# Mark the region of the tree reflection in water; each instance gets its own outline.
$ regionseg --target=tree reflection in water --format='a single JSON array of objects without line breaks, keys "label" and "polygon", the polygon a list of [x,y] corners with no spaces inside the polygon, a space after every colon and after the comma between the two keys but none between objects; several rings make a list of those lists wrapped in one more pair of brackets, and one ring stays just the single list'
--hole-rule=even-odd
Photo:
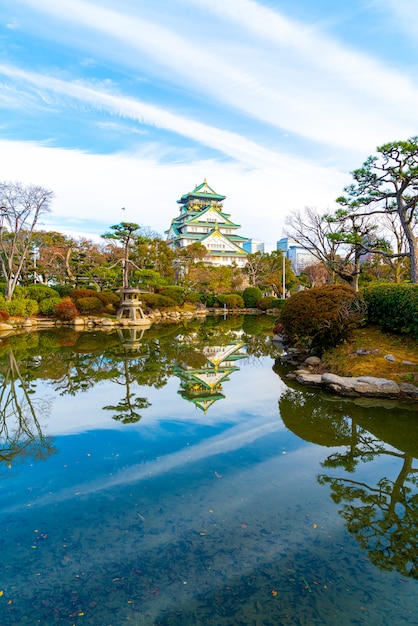
[{"label": "tree reflection in water", "polygon": [[[322,467],[329,471],[318,475],[319,484],[330,486],[332,500],[341,507],[339,511],[347,527],[375,565],[386,571],[395,570],[405,576],[418,577],[418,468],[414,462],[418,455],[418,426],[416,422],[416,414],[411,405],[399,406],[396,411],[396,425],[394,411],[386,411],[384,402],[374,401],[379,406],[370,406],[367,410],[350,400],[328,396],[320,392],[289,390],[281,398],[279,404],[282,418],[287,427],[303,439],[325,446],[344,447],[343,451],[335,451],[322,462]],[[400,461],[400,468],[394,479],[384,476],[372,483],[356,478],[356,471],[365,463],[376,460],[383,455]],[[340,469],[345,475],[336,475]]]},{"label": "tree reflection in water", "polygon": [[50,410],[51,400],[47,398],[36,398],[34,385],[27,367],[20,368],[12,349],[8,349],[0,373],[1,386],[0,397],[0,461],[6,463],[9,469],[13,462],[31,459],[38,461],[44,460],[55,452],[51,438],[44,438],[39,419],[48,417]]},{"label": "tree reflection in water", "polygon": [[104,331],[81,332],[71,328],[35,332],[25,335],[8,337],[0,347],[0,374],[2,386],[0,393],[0,434],[1,442],[0,459],[9,465],[15,458],[42,460],[55,452],[51,439],[43,437],[40,420],[49,416],[51,399],[35,396],[36,380],[46,381],[57,394],[74,396],[87,391],[100,383],[109,382],[124,389],[123,397],[102,409],[114,412],[113,419],[125,424],[140,421],[143,410],[151,406],[146,396],[136,394],[138,387],[163,387],[174,374],[176,366],[192,369],[203,365],[207,360],[207,347],[220,345],[227,346],[237,341],[237,332],[248,346],[247,355],[267,354],[271,347],[269,338],[270,322],[265,318],[238,317],[213,318],[204,324],[197,320],[182,324],[154,327],[145,330],[140,328],[123,328]]}]

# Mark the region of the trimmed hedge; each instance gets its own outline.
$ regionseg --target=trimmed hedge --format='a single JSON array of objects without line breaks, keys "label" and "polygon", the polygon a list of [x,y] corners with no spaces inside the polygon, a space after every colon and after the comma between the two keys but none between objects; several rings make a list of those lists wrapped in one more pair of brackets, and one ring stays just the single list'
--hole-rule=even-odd
[{"label": "trimmed hedge", "polygon": [[6,310],[0,309],[0,322],[6,322],[9,320],[10,316],[8,312]]},{"label": "trimmed hedge", "polygon": [[105,306],[101,300],[97,297],[87,296],[89,297],[81,297],[76,300],[77,307],[81,314],[88,315],[94,313],[99,313],[103,310]]},{"label": "trimmed hedge", "polygon": [[391,332],[408,334],[415,338],[418,338],[418,284],[400,284],[386,283],[367,287],[363,291],[363,297],[368,307],[368,321],[377,325],[383,329]]},{"label": "trimmed hedge", "polygon": [[39,303],[39,311],[44,315],[49,316],[53,314],[54,309],[56,305],[62,301],[58,294],[54,297],[51,297],[42,299]]},{"label": "trimmed hedge", "polygon": [[64,298],[68,297],[72,293],[74,289],[71,285],[54,285],[53,289],[58,292],[61,297]]},{"label": "trimmed hedge", "polygon": [[151,308],[155,308],[176,307],[177,303],[171,298],[163,295],[152,293],[140,293],[140,301],[145,305]]},{"label": "trimmed hedge", "polygon": [[273,296],[265,296],[260,299],[257,303],[257,308],[258,308],[264,311],[275,308],[281,308],[284,304],[285,300],[284,299],[280,299]]},{"label": "trimmed hedge", "polygon": [[185,301],[183,289],[180,287],[172,286],[174,287],[167,287],[159,290],[158,293],[159,295],[167,297],[171,299],[180,307]]},{"label": "trimmed hedge", "polygon": [[105,307],[109,302],[108,298],[101,292],[96,291],[92,289],[80,288],[81,289],[76,289],[71,292],[70,297],[76,304],[78,307],[78,300],[86,298],[95,298],[99,300]]},{"label": "trimmed hedge", "polygon": [[257,287],[246,287],[243,292],[243,297],[246,308],[256,308],[258,301],[262,298],[262,294],[261,290]]},{"label": "trimmed hedge", "polygon": [[362,323],[366,307],[364,303],[350,287],[342,285],[328,285],[325,286],[302,291],[285,300],[278,321],[282,326],[285,337],[292,345],[296,344],[304,348],[311,348],[318,352],[336,345],[348,337],[351,331]]},{"label": "trimmed hedge", "polygon": [[73,301],[69,298],[64,299],[55,306],[53,312],[53,316],[58,319],[62,321],[71,321],[79,315],[79,312]]},{"label": "trimmed hedge", "polygon": [[37,301],[32,299],[22,298],[17,298],[10,301],[11,302],[6,302],[1,306],[8,312],[10,316],[25,317],[30,316],[36,314],[39,310],[39,305]]},{"label": "trimmed hedge", "polygon": [[60,294],[54,289],[49,286],[39,283],[38,283],[24,287],[26,295],[30,296],[28,297],[39,302],[45,299],[54,298],[60,298]]},{"label": "trimmed hedge", "polygon": [[217,300],[220,305],[226,305],[226,307],[231,309],[238,308],[244,308],[244,299],[240,295],[234,294],[221,294],[217,296]]}]

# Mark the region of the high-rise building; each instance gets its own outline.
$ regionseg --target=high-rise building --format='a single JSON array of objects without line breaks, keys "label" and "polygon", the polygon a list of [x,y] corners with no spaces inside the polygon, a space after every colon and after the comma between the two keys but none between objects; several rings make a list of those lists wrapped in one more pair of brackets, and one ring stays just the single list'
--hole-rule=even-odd
[{"label": "high-rise building", "polygon": [[311,251],[299,245],[297,242],[290,238],[285,237],[277,241],[276,249],[286,253],[286,257],[291,261],[292,268],[296,275],[300,275],[306,266],[316,264],[318,261]]},{"label": "high-rise building", "polygon": [[244,267],[248,253],[244,250],[243,245],[248,239],[237,234],[240,225],[236,224],[230,220],[230,215],[223,211],[223,203],[225,196],[217,194],[207,183],[205,178],[203,183],[195,187],[193,191],[184,194],[177,202],[180,206],[180,214],[172,220],[170,227],[166,232],[168,244],[174,251],[198,242],[204,245],[207,250],[205,261],[218,266],[235,264],[239,267]]},{"label": "high-rise building", "polygon": [[243,249],[247,252],[253,254],[257,252],[265,253],[264,252],[264,242],[260,240],[249,238],[243,245]]}]

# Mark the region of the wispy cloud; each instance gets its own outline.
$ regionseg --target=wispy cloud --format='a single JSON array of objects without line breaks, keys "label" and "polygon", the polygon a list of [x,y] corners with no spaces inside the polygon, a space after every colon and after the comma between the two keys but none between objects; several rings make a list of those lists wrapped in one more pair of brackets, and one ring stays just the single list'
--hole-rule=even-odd
[{"label": "wispy cloud", "polygon": [[40,93],[41,101],[48,101],[49,92],[63,95],[89,105],[99,110],[103,109],[113,115],[123,118],[128,118],[141,124],[158,127],[183,136],[201,143],[252,167],[263,166],[283,166],[286,160],[288,166],[291,160],[252,141],[238,134],[212,126],[207,125],[190,118],[175,114],[161,107],[148,104],[139,100],[118,95],[86,85],[69,82],[56,78],[22,70],[16,67],[0,65],[0,74],[14,81],[18,80],[26,85],[30,85]]},{"label": "wispy cloud", "polygon": [[[0,9],[4,24],[18,23],[19,29],[4,32],[9,44],[2,54],[0,106],[4,112],[3,137],[16,140],[0,144],[8,153],[2,177],[40,182],[55,190],[58,195],[48,224],[99,233],[105,224],[113,223],[115,206],[152,207],[152,218],[136,214],[128,217],[163,233],[176,211],[175,199],[206,176],[214,187],[228,196],[228,208],[243,228],[242,234],[270,241],[280,238],[284,214],[307,205],[328,209],[350,179],[349,173],[382,143],[416,134],[417,82],[411,57],[401,64],[395,43],[383,60],[366,52],[358,33],[343,31],[332,9],[315,6],[308,14],[318,16],[316,23],[291,18],[280,10],[281,2],[242,0],[168,0],[161,5],[150,0],[105,0],[18,0]],[[380,16],[379,29],[384,30],[383,9],[414,25],[415,5],[407,0],[385,0],[374,10],[370,0],[361,16],[370,19]],[[298,0],[294,14],[305,15],[302,0]]]},{"label": "wispy cloud", "polygon": [[[124,55],[126,64],[139,70],[147,63],[154,63],[154,71],[175,82],[259,120],[317,142],[355,150],[361,146],[366,151],[389,136],[406,136],[413,132],[418,101],[418,89],[411,78],[394,70],[375,59],[339,43],[326,33],[289,19],[275,11],[251,0],[188,0],[193,7],[216,17],[224,25],[232,22],[234,29],[225,40],[216,36],[216,28],[211,31],[214,45],[209,47],[204,35],[197,37],[181,35],[162,24],[143,17],[132,6],[130,15],[78,0],[63,0],[58,3],[46,0],[40,6],[33,0],[19,0],[53,17],[93,31],[104,56]],[[197,17],[191,19],[185,32],[200,32]],[[108,45],[104,53],[103,37],[117,42],[117,46]],[[397,97],[398,92],[403,94],[402,101]]]}]

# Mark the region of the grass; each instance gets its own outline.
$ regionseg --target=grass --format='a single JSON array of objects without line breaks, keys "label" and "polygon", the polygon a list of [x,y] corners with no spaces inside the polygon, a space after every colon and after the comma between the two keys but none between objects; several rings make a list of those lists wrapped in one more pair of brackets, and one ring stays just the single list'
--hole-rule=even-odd
[{"label": "grass", "polygon": [[[418,385],[418,342],[410,337],[383,332],[378,327],[368,326],[356,330],[350,339],[344,343],[324,353],[322,369],[343,376],[371,376],[393,380],[398,383],[407,382]],[[356,355],[357,350],[372,351],[368,354]],[[396,360],[392,362],[384,358],[388,355],[392,355]],[[407,361],[413,363],[413,366],[402,362]]]}]

